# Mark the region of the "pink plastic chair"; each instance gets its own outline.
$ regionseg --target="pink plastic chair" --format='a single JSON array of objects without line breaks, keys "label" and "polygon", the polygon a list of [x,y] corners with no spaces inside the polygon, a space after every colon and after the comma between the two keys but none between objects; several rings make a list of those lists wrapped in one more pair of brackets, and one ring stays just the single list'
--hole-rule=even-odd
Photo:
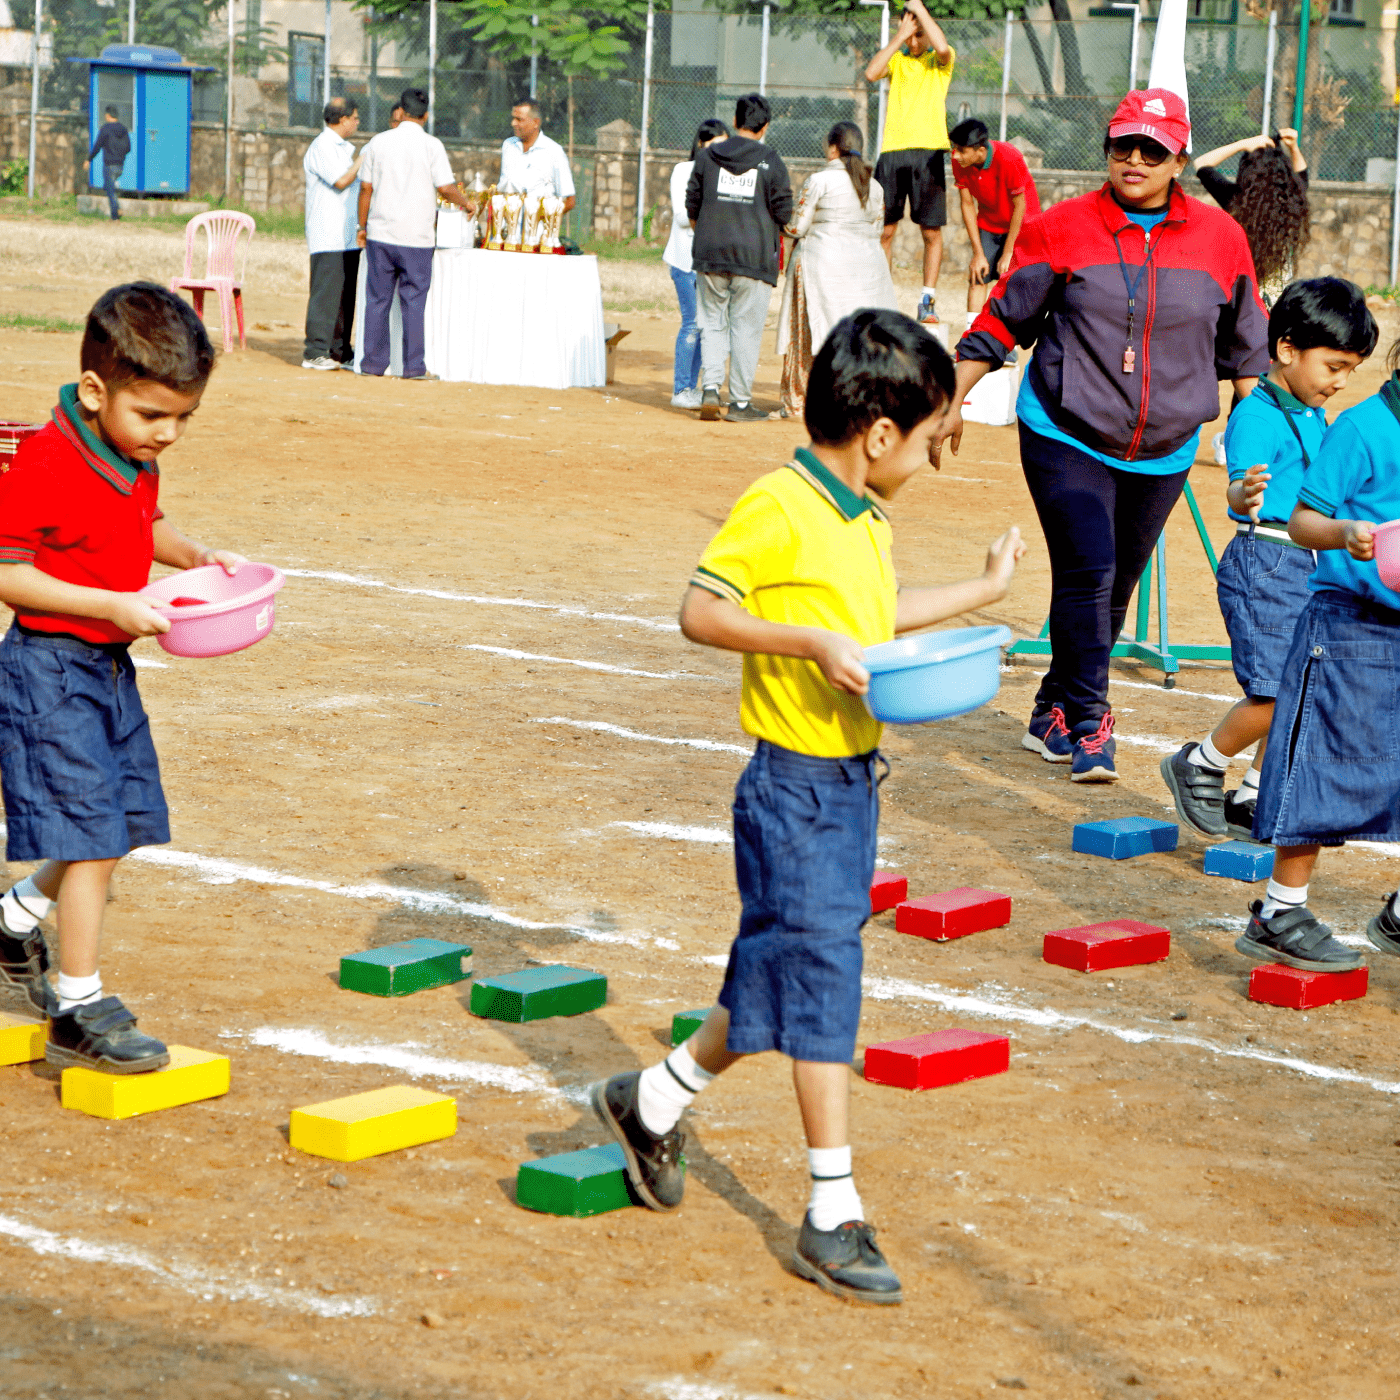
[{"label": "pink plastic chair", "polygon": [[[184,276],[170,280],[170,291],[190,290],[197,315],[203,318],[204,296],[208,290],[219,296],[225,352],[232,349],[232,323],[236,314],[240,348],[246,348],[242,286],[248,250],[256,224],[252,216],[236,211],[215,210],[196,215],[187,223]],[[192,276],[196,236],[201,227],[205,230],[207,242],[206,268],[202,279]],[[245,230],[249,238],[242,245],[242,258],[235,272],[240,236]]]}]

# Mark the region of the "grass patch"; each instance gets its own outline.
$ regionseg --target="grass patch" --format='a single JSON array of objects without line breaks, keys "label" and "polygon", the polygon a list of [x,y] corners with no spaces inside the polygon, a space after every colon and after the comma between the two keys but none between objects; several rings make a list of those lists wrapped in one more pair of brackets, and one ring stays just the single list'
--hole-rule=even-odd
[{"label": "grass patch", "polygon": [[582,242],[583,252],[615,261],[630,261],[662,264],[664,248],[635,239],[617,240],[592,239]]},{"label": "grass patch", "polygon": [[78,333],[84,331],[84,323],[71,320],[65,318],[24,313],[0,313],[0,329],[27,330],[54,333]]}]

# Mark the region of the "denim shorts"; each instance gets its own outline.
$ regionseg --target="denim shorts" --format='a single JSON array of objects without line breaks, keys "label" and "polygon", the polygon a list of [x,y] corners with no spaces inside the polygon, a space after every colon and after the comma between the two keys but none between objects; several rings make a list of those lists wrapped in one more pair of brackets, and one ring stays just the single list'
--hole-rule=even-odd
[{"label": "denim shorts", "polygon": [[733,944],[719,1001],[731,1014],[726,1048],[739,1055],[777,1050],[795,1059],[848,1064],[854,1055],[860,1013],[863,954],[860,930],[870,915],[870,886],[874,871],[879,806],[877,764],[884,764],[877,751],[851,759],[805,756],[761,740],[737,785],[733,813],[737,881],[742,903],[740,930]]},{"label": "denim shorts", "polygon": [[1310,598],[1307,582],[1314,568],[1313,552],[1254,534],[1238,534],[1228,542],[1220,560],[1217,581],[1218,600],[1230,640],[1235,676],[1247,697],[1273,700],[1279,693],[1283,669],[1298,618]]},{"label": "denim shorts", "polygon": [[125,646],[97,646],[69,638],[37,636],[12,626],[0,643],[0,774],[7,825],[7,859],[20,861],[57,860],[81,861],[121,857],[133,848],[170,841],[168,814],[149,725],[136,685],[135,670]]},{"label": "denim shorts", "polygon": [[1275,845],[1340,845],[1350,839],[1390,842],[1400,840],[1400,613],[1339,589],[1314,593],[1297,623],[1277,700],[1262,772],[1254,825],[1255,837]]}]

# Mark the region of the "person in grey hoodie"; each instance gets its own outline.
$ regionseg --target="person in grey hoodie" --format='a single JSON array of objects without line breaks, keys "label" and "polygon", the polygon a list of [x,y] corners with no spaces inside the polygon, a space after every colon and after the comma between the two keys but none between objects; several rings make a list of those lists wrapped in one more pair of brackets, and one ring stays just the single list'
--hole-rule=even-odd
[{"label": "person in grey hoodie", "polygon": [[686,213],[694,227],[693,266],[697,276],[697,306],[702,348],[702,420],[713,421],[721,417],[719,390],[727,356],[729,361],[729,410],[725,422],[764,421],[768,415],[751,404],[752,387],[768,305],[777,282],[779,234],[792,213],[793,199],[788,171],[777,153],[762,142],[772,117],[768,100],[757,92],[738,98],[735,117],[736,136],[700,150],[686,188]]}]

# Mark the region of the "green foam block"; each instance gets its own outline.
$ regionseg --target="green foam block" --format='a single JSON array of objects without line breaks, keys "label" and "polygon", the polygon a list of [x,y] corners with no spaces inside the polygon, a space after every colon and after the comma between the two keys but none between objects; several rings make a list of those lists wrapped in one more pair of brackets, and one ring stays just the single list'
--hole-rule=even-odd
[{"label": "green foam block", "polygon": [[471,976],[472,947],[436,939],[419,938],[343,957],[340,963],[340,988],[379,996],[394,997],[462,981]]},{"label": "green foam block", "polygon": [[578,1015],[602,1007],[606,1001],[607,981],[604,975],[563,965],[549,965],[477,980],[471,990],[470,1010],[477,1016],[518,1023],[558,1016]]},{"label": "green foam block", "polygon": [[673,1047],[678,1045],[689,1039],[705,1020],[709,1013],[709,1007],[677,1013],[673,1017],[671,1028],[671,1043]]},{"label": "green foam block", "polygon": [[623,1151],[617,1143],[604,1145],[524,1163],[517,1169],[516,1202],[524,1208],[562,1216],[588,1217],[634,1205],[627,1186]]}]

